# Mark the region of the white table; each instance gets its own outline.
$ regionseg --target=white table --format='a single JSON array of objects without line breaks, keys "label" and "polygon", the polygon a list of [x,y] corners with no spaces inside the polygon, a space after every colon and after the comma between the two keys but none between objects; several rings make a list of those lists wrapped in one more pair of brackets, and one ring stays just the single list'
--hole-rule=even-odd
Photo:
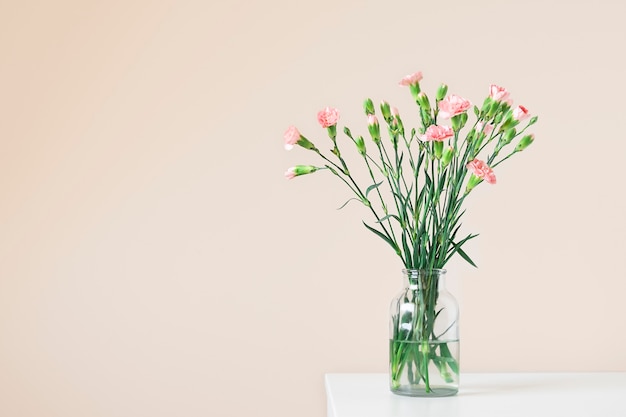
[{"label": "white table", "polygon": [[604,373],[488,373],[460,374],[460,391],[456,396],[439,398],[422,398],[398,396],[389,392],[388,374],[325,374],[325,380],[328,409],[328,417],[498,417],[626,417],[626,372],[608,372]]}]

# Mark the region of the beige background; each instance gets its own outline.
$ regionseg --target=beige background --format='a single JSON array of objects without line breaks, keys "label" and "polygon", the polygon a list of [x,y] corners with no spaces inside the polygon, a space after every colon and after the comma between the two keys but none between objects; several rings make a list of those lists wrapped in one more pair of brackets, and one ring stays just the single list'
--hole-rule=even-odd
[{"label": "beige background", "polygon": [[491,82],[508,87],[516,101],[540,116],[534,145],[498,171],[498,186],[481,186],[469,202],[464,230],[482,235],[466,248],[480,266],[478,270],[456,260],[449,265],[450,284],[462,305],[462,366],[465,371],[626,371],[624,240],[626,235],[623,164],[626,146],[623,130],[625,7],[615,0],[578,1],[306,1],[57,1],[1,1],[0,7],[0,416],[324,416],[323,373],[386,371],[387,307],[400,285],[400,265],[390,250],[359,224],[368,214],[356,205],[335,211],[351,195],[326,173],[287,182],[281,175],[291,164],[319,162],[303,150],[283,151],[282,134],[291,123],[322,145],[324,134],[315,121],[315,112],[328,104],[342,110],[342,122],[361,134],[367,132],[360,105],[365,97],[389,100],[407,114],[415,110],[407,90],[396,85],[401,76],[422,69],[424,89],[432,96],[439,82],[448,82],[450,91],[481,103]]}]

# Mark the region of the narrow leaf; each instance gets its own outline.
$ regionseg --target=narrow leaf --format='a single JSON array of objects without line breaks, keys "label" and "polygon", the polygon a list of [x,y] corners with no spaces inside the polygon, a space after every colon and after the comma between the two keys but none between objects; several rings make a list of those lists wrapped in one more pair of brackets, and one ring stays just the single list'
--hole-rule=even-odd
[{"label": "narrow leaf", "polygon": [[345,202],[342,206],[337,209],[338,210],[340,210],[344,208],[349,202],[353,200],[360,201],[361,201],[360,199],[356,198],[351,198]]},{"label": "narrow leaf", "polygon": [[381,238],[389,244],[395,250],[397,254],[400,254],[400,251],[396,243],[394,242],[388,237],[379,231],[371,227],[364,222],[363,223],[366,228]]},{"label": "narrow leaf", "polygon": [[402,235],[402,241],[403,247],[405,254],[406,258],[409,259],[411,252],[407,242],[406,235],[404,232]]},{"label": "narrow leaf", "polygon": [[385,216],[376,222],[377,223],[381,223],[389,219],[389,218],[393,218],[399,222],[400,224],[401,222],[401,221],[399,217],[397,215],[393,214],[390,214]]},{"label": "narrow leaf", "polygon": [[382,184],[383,184],[383,181],[376,183],[371,185],[366,189],[365,196],[368,197],[369,193],[373,190],[377,188]]},{"label": "narrow leaf", "polygon": [[[399,213],[404,219],[404,217],[408,217],[408,214],[413,211],[412,203],[411,202],[409,198],[404,198],[404,196],[394,191],[393,194],[396,198],[397,200],[400,204],[399,211],[398,215]],[[412,190],[412,185],[407,194],[408,197],[411,194]],[[407,207],[409,208],[410,212],[407,212]]]},{"label": "narrow leaf", "polygon": [[462,258],[468,262],[468,263],[476,268],[478,267],[476,265],[469,256],[460,248],[458,248],[457,251]]},{"label": "narrow leaf", "polygon": [[472,238],[478,236],[476,235],[469,235],[461,241],[459,243],[451,242],[454,248],[448,256],[447,259],[450,259],[451,257],[454,253],[458,252],[461,257],[471,265],[477,268],[476,264],[472,261],[472,260],[461,248],[462,245],[467,241]]}]

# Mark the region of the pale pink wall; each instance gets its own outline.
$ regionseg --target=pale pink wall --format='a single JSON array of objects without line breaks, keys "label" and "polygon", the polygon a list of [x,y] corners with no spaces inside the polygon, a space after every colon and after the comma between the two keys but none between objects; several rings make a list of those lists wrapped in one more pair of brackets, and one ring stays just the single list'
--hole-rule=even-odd
[{"label": "pale pink wall", "polygon": [[406,113],[414,109],[408,92],[396,85],[400,77],[417,70],[424,71],[423,88],[432,95],[440,81],[448,82],[451,91],[480,103],[492,81],[507,87],[515,99],[540,116],[535,145],[499,171],[498,186],[478,189],[467,207],[466,230],[482,234],[468,249],[480,266],[477,271],[459,261],[450,264],[451,285],[462,304],[462,364],[464,371],[626,371],[624,243],[623,160],[626,147],[622,131],[625,64],[623,60],[624,6],[614,0],[545,2],[459,1],[438,2],[288,1],[6,1],[0,7],[0,416],[228,416],[261,415],[310,417],[324,415],[323,373],[386,371],[387,305],[400,286],[400,266],[389,249],[359,224],[368,214],[355,205],[335,211],[350,195],[325,173],[288,182],[281,175],[289,165],[318,161],[302,150],[282,151],[282,132],[293,123],[312,139],[325,143],[313,115],[326,104],[341,108],[343,122],[356,132],[367,133],[360,106],[363,98],[388,99]]}]

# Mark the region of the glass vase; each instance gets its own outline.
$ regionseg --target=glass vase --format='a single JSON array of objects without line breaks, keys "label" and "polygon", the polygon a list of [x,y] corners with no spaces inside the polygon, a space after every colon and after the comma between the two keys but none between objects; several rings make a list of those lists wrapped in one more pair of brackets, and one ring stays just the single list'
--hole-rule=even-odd
[{"label": "glass vase", "polygon": [[458,304],[455,299],[445,288],[445,278],[446,270],[440,269],[427,270],[405,269],[403,273],[404,277],[404,290],[391,302],[389,355],[390,359],[390,388],[393,393],[401,395],[423,397],[435,397],[455,395],[458,391],[459,381],[459,313]]}]

